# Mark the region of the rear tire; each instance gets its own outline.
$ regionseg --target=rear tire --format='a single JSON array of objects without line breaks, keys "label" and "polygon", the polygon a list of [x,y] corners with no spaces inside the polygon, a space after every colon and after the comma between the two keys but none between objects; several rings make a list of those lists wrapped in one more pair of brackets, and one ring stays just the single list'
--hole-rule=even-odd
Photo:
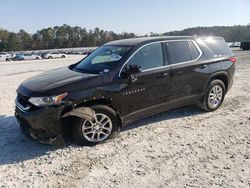
[{"label": "rear tire", "polygon": [[50,56],[49,55],[48,59],[52,59],[54,57]]},{"label": "rear tire", "polygon": [[211,81],[210,81],[207,87],[203,100],[199,105],[201,109],[205,111],[210,112],[217,110],[222,104],[224,100],[226,90],[225,85],[222,80],[216,79]]},{"label": "rear tire", "polygon": [[104,142],[117,136],[120,130],[120,128],[118,124],[118,120],[116,114],[114,110],[107,106],[101,105],[90,106],[95,111],[96,117],[95,115],[95,120],[90,122],[87,120],[83,118],[76,118],[74,124],[73,128],[72,133],[73,138],[76,143],[77,144],[83,146],[81,145],[91,146]]}]

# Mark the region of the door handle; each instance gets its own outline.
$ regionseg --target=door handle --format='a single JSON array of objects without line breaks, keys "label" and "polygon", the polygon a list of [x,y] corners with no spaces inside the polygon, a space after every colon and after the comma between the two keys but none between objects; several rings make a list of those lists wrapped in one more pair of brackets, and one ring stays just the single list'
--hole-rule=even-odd
[{"label": "door handle", "polygon": [[207,67],[207,65],[205,64],[203,64],[198,67],[202,69],[203,69]]},{"label": "door handle", "polygon": [[164,77],[168,76],[168,72],[162,72],[164,73],[160,73],[160,77]]}]

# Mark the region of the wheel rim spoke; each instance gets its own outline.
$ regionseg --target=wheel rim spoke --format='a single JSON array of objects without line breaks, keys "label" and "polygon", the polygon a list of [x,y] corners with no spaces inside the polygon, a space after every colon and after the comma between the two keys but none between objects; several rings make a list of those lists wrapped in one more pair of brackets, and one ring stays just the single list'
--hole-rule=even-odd
[{"label": "wheel rim spoke", "polygon": [[91,140],[95,140],[94,139],[96,133],[93,133],[91,137]]},{"label": "wheel rim spoke", "polygon": [[97,133],[97,140],[100,140],[100,133]]},{"label": "wheel rim spoke", "polygon": [[110,123],[110,119],[104,119],[106,120],[102,122],[103,127],[104,126],[108,123]]},{"label": "wheel rim spoke", "polygon": [[111,131],[113,129],[108,127],[103,127],[104,130]]},{"label": "wheel rim spoke", "polygon": [[99,123],[101,123],[106,117],[102,115],[99,115],[99,117],[101,117],[99,121],[98,119],[98,115],[96,115],[96,121]]},{"label": "wheel rim spoke", "polygon": [[109,134],[106,133],[102,131],[101,134],[108,136]]}]

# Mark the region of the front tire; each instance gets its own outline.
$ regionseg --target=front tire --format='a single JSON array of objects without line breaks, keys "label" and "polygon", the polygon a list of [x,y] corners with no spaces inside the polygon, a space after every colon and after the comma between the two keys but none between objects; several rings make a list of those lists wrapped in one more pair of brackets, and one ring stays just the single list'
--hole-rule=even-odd
[{"label": "front tire", "polygon": [[96,144],[104,142],[109,139],[113,138],[118,135],[120,128],[118,124],[118,120],[116,114],[113,109],[107,106],[101,105],[90,106],[95,112],[95,119],[92,121],[88,121],[87,119],[81,118],[76,118],[73,128],[73,138],[78,145],[85,145],[89,146],[96,145]]},{"label": "front tire", "polygon": [[220,80],[216,79],[211,81],[210,82],[207,87],[203,100],[199,105],[201,109],[205,111],[210,112],[217,110],[222,104],[223,103],[226,91],[226,89],[225,84]]}]

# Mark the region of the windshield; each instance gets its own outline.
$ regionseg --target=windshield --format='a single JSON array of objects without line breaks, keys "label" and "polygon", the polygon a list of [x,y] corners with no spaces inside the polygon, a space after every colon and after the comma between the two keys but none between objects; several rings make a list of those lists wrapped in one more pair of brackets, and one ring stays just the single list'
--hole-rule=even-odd
[{"label": "windshield", "polygon": [[110,46],[104,45],[96,50],[77,64],[74,68],[78,71],[84,72],[92,74],[100,74],[104,72],[109,72],[109,70],[113,68],[124,56],[131,48],[132,47],[126,46]]}]

